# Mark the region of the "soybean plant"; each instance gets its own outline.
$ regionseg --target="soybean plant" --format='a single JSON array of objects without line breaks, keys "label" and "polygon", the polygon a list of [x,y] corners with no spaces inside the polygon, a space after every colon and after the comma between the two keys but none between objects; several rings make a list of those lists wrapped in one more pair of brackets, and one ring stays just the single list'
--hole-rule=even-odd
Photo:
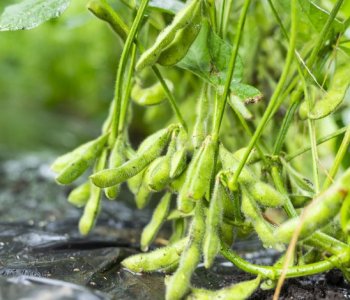
[{"label": "soybean plant", "polygon": [[[173,231],[165,247],[126,258],[121,265],[135,272],[163,272],[172,274],[166,279],[166,299],[246,299],[261,285],[265,288],[273,288],[278,278],[304,276],[323,272],[337,266],[347,275],[350,267],[350,170],[345,158],[349,156],[350,126],[346,123],[334,133],[324,137],[320,129],[324,121],[341,124],[339,111],[344,108],[344,100],[348,95],[350,63],[348,58],[331,54],[348,41],[343,36],[350,22],[343,22],[342,0],[337,0],[330,13],[307,1],[292,0],[286,7],[272,2],[244,0],[242,7],[231,1],[190,0],[186,2],[175,1],[181,9],[174,10],[165,3],[142,0],[129,5],[130,15],[136,16],[130,24],[104,0],[92,0],[87,7],[97,18],[109,25],[125,44],[118,64],[115,94],[109,114],[99,137],[58,158],[52,165],[58,184],[71,184],[92,166],[92,173],[87,181],[73,190],[68,198],[69,202],[85,209],[79,224],[81,234],[86,235],[91,231],[99,214],[103,191],[109,200],[119,199],[120,186],[126,181],[138,208],[144,208],[156,193],[162,194],[150,220],[141,235],[141,251],[147,251],[164,223],[172,221]],[[217,291],[210,291],[191,286],[191,276],[202,259],[206,268],[210,268],[220,253],[239,268],[258,277]],[[130,143],[129,130],[131,109],[135,104],[147,109],[166,105],[168,99],[174,116],[167,124],[158,124],[159,130],[150,135],[134,150]],[[266,248],[273,248],[281,252],[281,259],[272,266],[255,265],[239,256],[231,247],[237,238],[243,238],[254,233]],[[325,177],[319,165],[322,154],[317,145],[336,137],[340,144],[339,151],[328,150],[327,161],[334,161]],[[270,74],[269,58],[261,56],[256,34],[277,49],[269,54],[275,59],[276,74]],[[276,28],[284,42],[276,41],[267,33]],[[276,19],[261,20],[262,11],[270,11]],[[153,20],[161,20],[165,26],[160,32]],[[310,139],[310,146],[298,145],[298,141]],[[299,22],[309,23],[309,28],[298,29]],[[297,34],[299,29],[310,38],[306,40]],[[311,156],[300,159],[301,155],[310,150]],[[331,223],[337,234],[327,229]],[[241,82],[243,78],[255,86]],[[311,32],[314,25],[318,32]]]}]

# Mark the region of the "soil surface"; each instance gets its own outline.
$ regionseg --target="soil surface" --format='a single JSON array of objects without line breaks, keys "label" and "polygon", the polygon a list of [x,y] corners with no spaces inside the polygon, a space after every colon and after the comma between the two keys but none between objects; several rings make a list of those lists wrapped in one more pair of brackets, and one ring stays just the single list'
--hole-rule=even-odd
[{"label": "soil surface", "polygon": [[[132,197],[127,191],[123,191],[122,197],[125,201],[103,201],[103,207],[99,220],[93,233],[87,237],[81,237],[76,229],[81,211],[66,202],[66,197],[71,188],[57,186],[47,163],[36,157],[28,157],[17,161],[7,161],[0,164],[0,299],[12,300],[17,299],[35,300],[40,299],[124,299],[147,300],[164,299],[164,275],[159,273],[151,274],[134,274],[120,266],[120,262],[126,257],[139,251],[138,243],[141,230],[150,217],[151,210],[139,211],[132,205]],[[340,271],[333,270],[327,273],[306,278],[287,280],[283,288],[280,299],[350,299],[350,287],[344,280]],[[193,286],[216,289],[254,277],[237,269],[230,263],[219,257],[212,269],[206,270],[200,263],[192,279]],[[271,264],[278,256],[277,252],[263,249],[257,239],[253,238],[247,241],[237,242],[234,247],[243,257],[255,263]],[[259,289],[250,299],[271,299],[273,292]]]}]

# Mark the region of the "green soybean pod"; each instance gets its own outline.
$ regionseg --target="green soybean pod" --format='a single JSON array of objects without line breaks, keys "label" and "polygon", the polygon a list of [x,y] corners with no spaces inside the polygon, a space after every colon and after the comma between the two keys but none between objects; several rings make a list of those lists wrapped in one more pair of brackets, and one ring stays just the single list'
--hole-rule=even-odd
[{"label": "green soybean pod", "polygon": [[186,7],[176,14],[171,24],[164,29],[158,36],[156,40],[153,45],[142,54],[138,61],[136,65],[136,70],[139,71],[148,66],[155,64],[163,49],[167,47],[174,39],[178,30],[184,27],[189,24],[192,20],[193,16],[193,11],[195,11],[196,7],[200,5],[201,1],[199,0],[192,0]]},{"label": "green soybean pod", "polygon": [[106,21],[112,28],[122,39],[122,40],[126,40],[126,38],[129,32],[129,28],[127,26],[124,22],[108,3],[104,0],[93,0],[89,2],[88,2],[87,6],[88,10],[92,12],[95,16],[102,20]]},{"label": "green soybean pod", "polygon": [[220,240],[229,246],[231,246],[234,240],[235,226],[235,225],[230,224],[223,221],[221,225],[220,232]]},{"label": "green soybean pod", "polygon": [[78,157],[77,157],[66,166],[61,171],[56,178],[56,181],[61,184],[70,184],[79,177],[92,165],[95,160],[97,156],[99,156],[103,149],[106,143],[108,138],[108,133],[94,140],[88,147],[84,147],[84,151],[80,152]]},{"label": "green soybean pod", "polygon": [[161,191],[167,186],[171,179],[170,176],[170,170],[172,157],[176,150],[176,140],[178,133],[177,131],[174,131],[170,142],[168,148],[166,155],[161,157],[157,164],[149,173],[148,180],[148,184],[149,188],[153,191]]},{"label": "green soybean pod", "polygon": [[191,199],[198,200],[204,197],[205,194],[210,187],[215,165],[217,150],[217,142],[211,136],[207,136],[203,143],[203,150],[197,164],[195,169],[193,175],[188,191],[188,195]]},{"label": "green soybean pod", "polygon": [[167,192],[162,198],[155,209],[153,213],[152,217],[150,221],[143,230],[141,236],[141,247],[142,251],[148,251],[149,246],[153,241],[167,217],[169,212],[169,209],[171,201],[171,193]]},{"label": "green soybean pod", "polygon": [[91,183],[88,181],[80,185],[71,191],[68,196],[68,202],[72,204],[77,207],[83,207],[87,202],[90,196]]},{"label": "green soybean pod", "polygon": [[211,116],[209,102],[207,92],[207,88],[208,87],[204,86],[201,93],[196,109],[196,120],[193,129],[191,140],[192,140],[192,144],[195,149],[199,148],[202,144],[210,129],[209,126],[209,121]]},{"label": "green soybean pod", "polygon": [[138,193],[136,192],[138,192],[143,180],[143,176],[144,176],[146,170],[143,170],[136,175],[132,177],[127,180],[127,185],[130,191],[135,195]]},{"label": "green soybean pod", "polygon": [[[221,144],[219,147],[219,156],[222,166],[223,170],[228,170],[234,173],[237,170],[239,162],[236,157]],[[246,165],[242,170],[238,179],[239,184],[240,183],[251,183],[256,181],[257,179],[254,175],[252,171]]]},{"label": "green soybean pod", "polygon": [[199,200],[196,204],[195,212],[192,223],[190,228],[189,237],[190,237],[188,243],[181,256],[179,266],[174,274],[170,277],[168,282],[166,284],[167,287],[166,292],[166,299],[173,300],[182,299],[189,290],[190,281],[192,274],[200,260],[202,243],[204,232],[205,225],[204,218],[203,204]]},{"label": "green soybean pod", "polygon": [[254,228],[257,234],[265,247],[270,247],[281,248],[276,243],[273,233],[272,227],[263,217],[259,207],[256,203],[250,196],[246,190],[242,190],[242,200],[241,209],[244,214],[246,218],[251,219]]},{"label": "green soybean pod", "polygon": [[[250,154],[247,160],[246,164],[253,164],[259,161],[260,159],[259,153],[255,150],[257,149],[253,149]],[[235,151],[232,155],[239,161],[243,158],[246,151],[247,147],[243,147]]]},{"label": "green soybean pod", "polygon": [[187,225],[187,221],[186,218],[177,218],[172,221],[172,234],[169,239],[169,243],[171,244],[183,238],[186,232]]},{"label": "green soybean pod", "polygon": [[261,279],[259,275],[256,279],[241,282],[215,291],[203,289],[192,289],[192,293],[186,298],[189,300],[230,300],[244,300],[249,298],[259,286]]},{"label": "green soybean pod", "polygon": [[340,221],[341,227],[344,232],[349,235],[350,231],[350,192],[345,199],[341,208],[340,213]]},{"label": "green soybean pod", "polygon": [[157,61],[161,65],[166,66],[170,66],[174,65],[180,61],[181,59],[185,57],[188,51],[198,35],[201,28],[201,5],[198,5],[193,12],[193,19],[188,25],[183,28],[178,30],[174,39],[169,46],[164,49],[160,54]]},{"label": "green soybean pod", "polygon": [[[115,143],[110,153],[108,168],[116,168],[122,165],[126,160],[125,145],[122,136],[119,136],[115,142]],[[120,188],[120,184],[114,186],[106,188],[105,190],[105,194],[108,199],[113,200],[116,198],[119,193]]]},{"label": "green soybean pod", "polygon": [[[313,234],[317,230],[322,228],[330,222],[339,212],[344,200],[349,193],[350,179],[350,168],[328,189],[311,202],[309,206],[304,209],[306,210],[302,213],[303,221],[300,233],[299,238],[303,239]],[[301,217],[298,216],[282,224],[275,232],[276,239],[282,242],[288,243],[291,239],[298,225],[301,221]]]},{"label": "green soybean pod", "polygon": [[221,185],[220,178],[220,174],[216,178],[213,192],[212,196],[210,200],[205,232],[203,247],[204,262],[205,268],[210,268],[212,265],[216,256],[220,249],[220,230],[223,220],[223,205],[222,200],[224,191],[224,187]]},{"label": "green soybean pod", "polygon": [[145,179],[148,170],[146,170],[143,177],[141,184],[136,194],[135,195],[135,202],[138,209],[143,209],[149,202],[151,196],[151,192]]},{"label": "green soybean pod", "polygon": [[[87,235],[91,230],[94,226],[96,220],[100,210],[101,202],[101,197],[102,193],[101,189],[97,187],[90,183],[90,196],[85,206],[83,214],[79,221],[79,230],[82,235]],[[104,150],[98,160],[96,161],[94,169],[96,171],[103,169],[105,165],[107,157],[107,152],[108,151]]]},{"label": "green soybean pod", "polygon": [[134,176],[145,168],[155,159],[162,153],[164,149],[167,145],[169,141],[172,130],[169,126],[154,142],[146,148],[133,159],[128,161],[119,167],[118,168],[108,169],[98,172],[90,176],[91,179],[94,184],[99,187],[104,188],[116,185]]},{"label": "green soybean pod", "polygon": [[350,85],[349,74],[349,69],[350,65],[348,63],[340,67],[339,67],[334,76],[330,87],[325,97],[319,101],[315,103],[315,104],[308,114],[309,119],[320,119],[325,117],[332,113],[340,106],[344,99]]},{"label": "green soybean pod", "polygon": [[257,202],[263,206],[270,207],[279,207],[285,204],[286,200],[286,197],[270,185],[261,181],[258,181],[254,183],[247,184],[246,187],[251,196]]},{"label": "green soybean pod", "polygon": [[159,248],[151,252],[147,253],[143,253],[131,256],[123,260],[121,263],[121,265],[134,272],[151,272],[161,270],[172,265],[180,260],[180,256],[186,246],[188,242],[188,238],[185,238],[171,245],[165,247]]},{"label": "green soybean pod", "polygon": [[[139,84],[135,83],[133,87],[131,93],[131,97],[136,104],[143,106],[148,106],[157,105],[163,102],[166,98],[167,97],[164,91],[164,89],[161,83],[159,82],[158,82],[153,85],[147,88],[142,88]],[[170,90],[172,90],[173,86],[172,82],[166,79],[165,78],[166,83]]]},{"label": "green soybean pod", "polygon": [[185,148],[183,148],[178,150],[172,155],[170,163],[170,169],[169,176],[172,180],[180,175],[181,175],[186,168],[187,164],[187,149]]}]

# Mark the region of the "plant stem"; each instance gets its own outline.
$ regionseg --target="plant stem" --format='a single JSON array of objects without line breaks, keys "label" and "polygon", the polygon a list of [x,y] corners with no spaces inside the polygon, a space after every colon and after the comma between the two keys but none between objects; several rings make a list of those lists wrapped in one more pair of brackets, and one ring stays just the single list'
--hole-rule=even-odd
[{"label": "plant stem", "polygon": [[[319,262],[304,265],[296,266],[289,267],[286,273],[286,278],[291,278],[304,276],[308,276],[324,272],[333,268],[340,265],[349,263],[350,257],[350,253],[348,249],[336,255],[334,255],[327,259]],[[236,266],[242,270],[253,274],[260,275],[265,278],[268,278],[274,280],[282,276],[283,268],[267,266],[264,266],[253,264],[245,260],[232,250],[222,243],[221,249],[221,253],[224,257],[230,261]]]},{"label": "plant stem", "polygon": [[[316,141],[317,146],[318,145],[320,145],[342,134],[347,131],[347,127],[343,127],[330,134],[320,138]],[[292,154],[285,156],[285,160],[288,162],[292,160],[302,154],[303,154],[311,149],[311,146],[307,146],[299,150]]]},{"label": "plant stem", "polygon": [[226,0],[222,0],[222,3],[220,13],[220,19],[219,28],[219,32],[218,32],[220,37],[223,37],[224,18],[225,16]]},{"label": "plant stem", "polygon": [[281,94],[289,73],[294,56],[294,51],[295,47],[297,30],[296,29],[296,10],[294,7],[294,11],[292,15],[292,22],[291,35],[290,42],[285,65],[282,74],[275,90],[272,96],[268,106],[253,136],[235,173],[229,183],[230,189],[235,189],[237,186],[237,181],[240,174],[252,150],[260,136],[268,121],[273,112],[276,108],[276,105]]},{"label": "plant stem", "polygon": [[239,47],[246,18],[248,10],[251,0],[245,0],[238,24],[233,46],[233,50],[230,58],[227,75],[228,75],[225,84],[221,99],[216,100],[221,102],[217,106],[218,111],[215,111],[215,122],[213,128],[213,135],[219,136],[220,128],[226,105],[227,99],[229,92],[234,70],[235,65],[238,54]]},{"label": "plant stem", "polygon": [[111,144],[113,144],[117,136],[120,117],[121,106],[122,96],[122,92],[121,90],[123,86],[123,76],[126,63],[130,53],[130,50],[140,26],[142,20],[149,1],[150,0],[142,0],[131,28],[127,38],[123,49],[118,67],[116,79],[115,89],[115,93],[113,101],[115,102],[111,133]]},{"label": "plant stem", "polygon": [[126,82],[125,91],[122,102],[121,114],[118,131],[119,131],[118,135],[119,134],[123,131],[125,127],[126,115],[127,114],[130,101],[130,97],[132,78],[136,59],[136,55],[137,47],[134,43],[131,52],[130,64],[128,72],[128,74]]},{"label": "plant stem", "polygon": [[342,161],[349,148],[350,142],[350,125],[348,125],[343,139],[341,144],[338,150],[334,161],[332,166],[322,187],[322,190],[326,190],[332,183],[335,176],[337,172],[338,171]]}]

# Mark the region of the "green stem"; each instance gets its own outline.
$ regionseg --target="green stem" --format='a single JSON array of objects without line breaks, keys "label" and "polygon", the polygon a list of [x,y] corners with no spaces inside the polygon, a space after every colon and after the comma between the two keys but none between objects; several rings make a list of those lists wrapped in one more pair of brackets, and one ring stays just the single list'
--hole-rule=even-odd
[{"label": "green stem", "polygon": [[[341,266],[349,263],[350,257],[350,253],[348,249],[342,252],[327,259],[319,262],[304,265],[288,267],[286,274],[286,278],[291,278],[304,276],[308,276],[324,272],[331,269],[335,267]],[[232,250],[222,243],[221,253],[224,257],[230,261],[237,267],[246,272],[263,276],[261,277],[268,278],[274,280],[280,277],[283,271],[283,268],[267,266],[264,266],[253,264],[245,260]]]},{"label": "green stem", "polygon": [[235,189],[237,185],[237,181],[240,174],[252,150],[266,125],[274,110],[276,110],[276,104],[277,104],[288,76],[289,71],[294,57],[294,51],[295,47],[297,30],[296,29],[297,22],[296,21],[296,10],[294,7],[292,15],[292,22],[291,35],[290,42],[285,65],[282,74],[275,90],[272,96],[269,104],[253,136],[235,173],[229,183],[230,189]]},{"label": "green stem", "polygon": [[322,190],[326,190],[332,183],[333,179],[336,175],[338,171],[342,161],[349,148],[350,142],[350,125],[348,125],[348,126],[341,144],[339,149],[337,152],[335,159],[331,168],[323,185]]},{"label": "green stem", "polygon": [[216,11],[215,0],[208,0],[206,1],[209,8],[209,14],[210,20],[212,27],[212,28],[215,33],[219,32],[217,30],[217,22]]},{"label": "green stem", "polygon": [[136,44],[133,44],[129,68],[126,83],[124,96],[122,102],[121,115],[119,125],[119,134],[124,131],[125,126],[126,114],[127,114],[130,101],[130,96],[132,79],[136,58],[137,47]]},{"label": "green stem", "polygon": [[152,69],[155,74],[160,82],[167,96],[171,106],[176,115],[178,120],[186,132],[188,131],[188,128],[186,122],[185,122],[174,97],[166,83],[158,68],[156,66],[152,66]]},{"label": "green stem", "polygon": [[120,117],[121,105],[122,98],[123,76],[126,63],[128,58],[130,54],[130,49],[132,45],[136,35],[138,31],[146,9],[148,4],[149,0],[142,0],[131,28],[127,38],[123,49],[118,67],[116,79],[115,90],[115,95],[113,101],[115,102],[113,118],[111,137],[112,145],[117,137]]},{"label": "green stem", "polygon": [[214,112],[217,114],[216,121],[213,128],[213,134],[217,136],[219,135],[220,128],[222,121],[226,105],[227,99],[229,92],[237,57],[240,43],[246,18],[248,10],[251,0],[245,0],[238,24],[237,28],[237,32],[235,36],[233,48],[228,67],[227,78],[225,84],[224,89],[220,103],[218,106],[219,111]]},{"label": "green stem", "polygon": [[[330,134],[320,138],[316,141],[317,145],[320,145],[332,139],[337,137],[347,131],[347,127],[344,127]],[[311,149],[311,146],[307,146],[299,150],[292,154],[285,156],[285,160],[288,162],[299,156],[303,154]]]},{"label": "green stem", "polygon": [[226,0],[222,0],[222,2],[220,14],[219,32],[219,36],[222,37],[223,37],[224,18],[225,16]]},{"label": "green stem", "polygon": [[233,0],[227,0],[229,1],[227,7],[227,9],[225,11],[225,19],[223,23],[223,32],[222,30],[223,34],[223,38],[225,38],[227,33],[227,28],[229,23],[230,13],[232,10]]}]

